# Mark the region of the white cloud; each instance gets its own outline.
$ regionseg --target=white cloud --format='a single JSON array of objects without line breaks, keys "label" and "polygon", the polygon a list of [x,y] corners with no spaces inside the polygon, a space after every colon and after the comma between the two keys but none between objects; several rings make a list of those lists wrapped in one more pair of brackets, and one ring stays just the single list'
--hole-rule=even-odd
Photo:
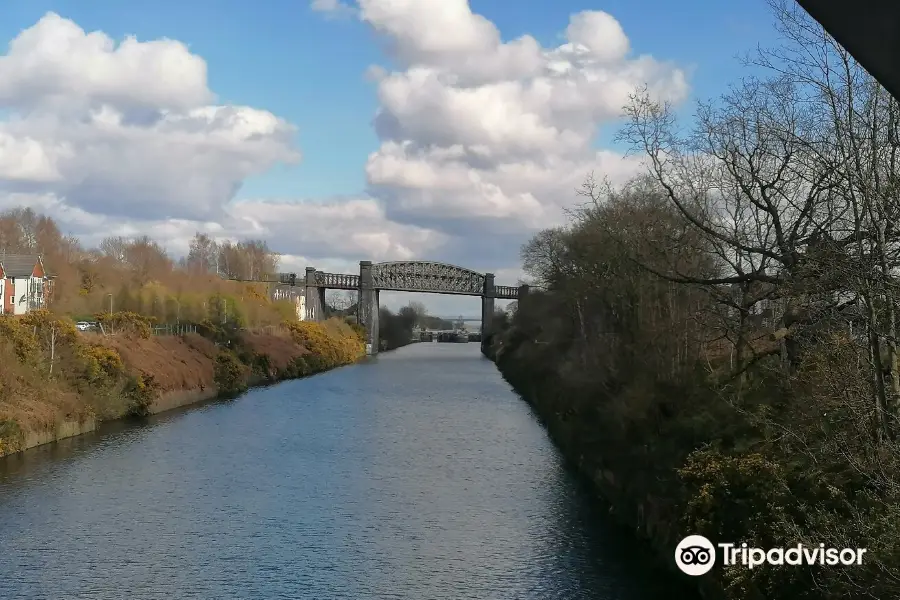
[{"label": "white cloud", "polygon": [[591,170],[602,173],[620,182],[640,169],[640,162],[595,149],[594,141],[602,125],[616,122],[631,93],[645,84],[657,98],[678,102],[686,97],[688,88],[684,71],[646,56],[630,56],[630,44],[618,22],[610,14],[588,10],[571,16],[564,45],[543,49],[530,35],[504,42],[497,28],[482,16],[472,13],[467,0],[359,0],[360,17],[387,38],[389,48],[401,67],[395,71],[373,70],[380,106],[374,125],[383,145],[370,156],[366,170],[371,193],[384,202],[389,219],[426,225],[452,236],[502,236],[503,244],[478,244],[497,253],[495,259],[504,265],[516,260],[519,244],[536,229],[565,222],[565,208],[572,206],[574,191]]},{"label": "white cloud", "polygon": [[9,191],[40,191],[64,198],[67,205],[90,213],[149,219],[217,220],[245,178],[264,172],[277,163],[297,161],[300,155],[293,145],[294,127],[269,112],[246,107],[208,104],[215,97],[207,86],[206,63],[180,43],[168,40],[142,42],[129,38],[118,44],[101,32],[86,33],[74,23],[51,12],[12,41],[7,54],[0,56],[0,108],[10,111],[13,117],[0,121],[0,188]]},{"label": "white cloud", "polygon": [[308,257],[312,265],[322,268],[319,264],[357,264],[361,258],[376,261],[413,259],[436,251],[447,241],[447,236],[424,228],[392,222],[387,219],[381,206],[369,197],[304,202],[261,200],[232,202],[224,207],[216,221],[172,218],[166,219],[145,219],[106,213],[89,212],[71,205],[52,194],[0,194],[0,210],[24,206],[53,216],[65,231],[77,235],[89,246],[96,246],[104,237],[150,235],[176,255],[186,255],[191,239],[198,230],[216,239],[266,239],[274,249],[283,254]]},{"label": "white cloud", "polygon": [[98,108],[106,104],[124,109],[185,110],[210,102],[214,97],[206,85],[207,68],[203,59],[190,53],[184,44],[171,40],[140,42],[130,37],[119,44],[101,32],[86,33],[77,24],[54,13],[49,13],[34,26],[24,31],[11,42],[5,56],[0,57],[0,104],[30,110],[51,108],[60,112],[80,111],[86,108]]},{"label": "white cloud", "polygon": [[601,128],[616,122],[629,93],[644,83],[659,97],[679,102],[688,92],[684,73],[676,67],[633,53],[628,38],[613,16],[593,10],[571,15],[562,46],[544,49],[531,35],[505,41],[494,24],[471,11],[467,0],[360,0],[353,6],[338,0],[313,0],[311,8],[329,15],[355,15],[381,35],[394,59],[394,71],[374,66],[368,73],[381,104],[373,122],[381,143],[364,166],[369,187],[353,198],[235,200],[236,191],[247,178],[300,159],[294,126],[263,108],[219,104],[207,81],[207,63],[178,40],[114,40],[102,32],[87,32],[71,21],[51,12],[11,41],[6,54],[0,54],[0,208],[28,204],[57,218],[63,228],[93,245],[106,235],[151,234],[177,254],[185,252],[190,238],[198,229],[220,238],[266,238],[298,272],[306,264],[355,272],[359,260],[431,259],[497,273],[499,284],[515,284],[519,247],[535,230],[561,222],[585,175],[593,171],[621,181],[639,169],[639,162],[595,147],[594,140]]},{"label": "white cloud", "polygon": [[566,36],[569,42],[574,45],[569,51],[574,49],[585,50],[593,57],[600,61],[607,63],[612,63],[624,60],[630,48],[629,41],[619,23],[609,14],[597,11],[585,11],[573,16],[566,31]]},{"label": "white cloud", "polygon": [[446,236],[435,231],[413,225],[404,225],[388,220],[382,207],[370,198],[355,198],[318,202],[245,201],[234,203],[229,209],[229,213],[234,222],[254,223],[261,228],[252,236],[279,240],[278,246],[281,251],[323,257],[366,259],[375,261],[394,260],[410,260],[438,250],[446,240]]}]

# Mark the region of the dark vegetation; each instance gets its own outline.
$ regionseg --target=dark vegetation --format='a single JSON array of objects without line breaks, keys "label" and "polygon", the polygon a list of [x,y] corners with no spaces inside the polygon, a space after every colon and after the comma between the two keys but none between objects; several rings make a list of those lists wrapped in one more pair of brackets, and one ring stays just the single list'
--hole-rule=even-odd
[{"label": "dark vegetation", "polygon": [[419,317],[414,306],[407,306],[401,308],[397,313],[393,313],[385,307],[380,307],[379,322],[379,334],[382,350],[390,350],[407,345],[411,343],[413,329],[418,325]]},{"label": "dark vegetation", "polygon": [[522,250],[525,267],[545,289],[520,299],[512,319],[492,341],[491,353],[506,378],[534,405],[567,455],[596,482],[618,513],[652,539],[669,565],[675,544],[688,533],[765,548],[797,545],[868,548],[861,567],[806,566],[716,567],[709,576],[728,598],[766,598],[774,600],[884,599],[900,597],[900,372],[897,333],[900,201],[900,106],[795,4],[774,2],[784,46],[752,55],[756,76],[747,76],[719,101],[700,106],[693,129],[680,131],[670,110],[641,93],[633,97],[623,138],[646,157],[649,173],[618,189],[589,180],[583,190],[586,202],[569,227],[541,232]]},{"label": "dark vegetation", "polygon": [[[379,314],[379,338],[382,351],[392,350],[410,344],[414,330],[427,329],[449,330],[454,328],[454,324],[444,319],[428,315],[424,305],[417,302],[411,302],[406,306],[402,307],[395,313],[386,307],[380,307]],[[355,322],[357,311],[356,294],[351,292],[339,292],[335,291],[326,295],[326,314],[346,319],[350,322]]]}]

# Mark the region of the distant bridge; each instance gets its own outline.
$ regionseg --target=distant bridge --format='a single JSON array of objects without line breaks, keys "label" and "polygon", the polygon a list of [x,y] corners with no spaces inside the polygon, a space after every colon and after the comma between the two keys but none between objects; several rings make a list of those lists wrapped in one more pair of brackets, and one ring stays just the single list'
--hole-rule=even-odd
[{"label": "distant bridge", "polygon": [[369,355],[377,354],[379,346],[379,295],[381,291],[395,291],[477,296],[482,298],[482,317],[471,321],[481,321],[482,347],[491,333],[495,299],[506,299],[515,300],[528,293],[528,285],[512,286],[495,285],[494,274],[478,272],[449,264],[427,261],[406,261],[375,263],[361,260],[359,274],[342,274],[319,271],[312,267],[306,267],[304,279],[299,281],[295,273],[278,273],[271,277],[265,276],[251,280],[304,287],[305,311],[305,320],[318,321],[324,320],[325,292],[329,289],[359,291],[358,313],[361,324],[365,326],[367,334],[366,350]]}]

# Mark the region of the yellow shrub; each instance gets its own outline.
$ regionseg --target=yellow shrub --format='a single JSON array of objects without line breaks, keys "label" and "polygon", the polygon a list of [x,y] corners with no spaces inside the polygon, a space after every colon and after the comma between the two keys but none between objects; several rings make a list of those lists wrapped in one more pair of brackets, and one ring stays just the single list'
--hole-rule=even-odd
[{"label": "yellow shrub", "polygon": [[146,339],[150,337],[152,332],[151,326],[155,319],[130,312],[116,312],[111,314],[107,313],[97,314],[95,317],[100,324],[107,330],[120,331],[130,334],[134,334],[141,338]]},{"label": "yellow shrub", "polygon": [[39,355],[39,347],[37,339],[34,334],[33,328],[25,327],[20,318],[13,316],[8,315],[4,316],[0,316],[0,339],[10,343],[19,361],[25,363],[32,363],[38,359]]},{"label": "yellow shrub", "polygon": [[118,352],[114,349],[101,345],[94,344],[80,347],[79,357],[85,362],[85,376],[90,382],[95,382],[101,379],[106,379],[111,382],[125,373],[125,366]]},{"label": "yellow shrub", "polygon": [[246,285],[246,293],[249,299],[254,300],[259,303],[264,304],[269,303],[269,298],[253,285]]},{"label": "yellow shrub", "polygon": [[56,344],[70,342],[75,340],[77,333],[75,325],[70,319],[58,317],[47,310],[35,310],[19,318],[23,327],[31,329],[32,333],[40,337],[48,336],[52,330],[56,337]]},{"label": "yellow shrub", "polygon": [[346,324],[336,319],[332,319],[324,323],[304,321],[286,324],[295,342],[305,347],[311,353],[305,359],[315,371],[351,363],[364,356],[364,344],[355,331]]}]

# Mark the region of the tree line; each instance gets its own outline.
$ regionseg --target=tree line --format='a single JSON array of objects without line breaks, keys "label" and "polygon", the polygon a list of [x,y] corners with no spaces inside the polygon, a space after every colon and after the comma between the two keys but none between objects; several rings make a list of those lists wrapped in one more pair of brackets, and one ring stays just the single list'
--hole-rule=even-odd
[{"label": "tree line", "polygon": [[262,240],[233,241],[212,239],[206,234],[198,232],[191,241],[188,254],[178,260],[150,236],[111,236],[104,239],[95,247],[85,247],[77,237],[63,234],[53,218],[23,207],[0,212],[0,254],[31,254],[40,255],[49,274],[54,277],[54,288],[50,307],[53,311],[86,317],[100,312],[127,311],[154,317],[160,321],[193,320],[232,321],[242,324],[278,324],[295,311],[289,302],[270,302],[267,286],[233,282],[227,279],[252,279],[278,271],[279,256]]},{"label": "tree line", "polygon": [[804,599],[900,597],[900,365],[897,324],[900,276],[900,105],[794,2],[771,0],[781,43],[746,56],[747,74],[719,98],[701,104],[689,125],[645,90],[631,97],[620,139],[645,158],[646,172],[618,188],[591,176],[580,191],[584,201],[569,226],[540,232],[521,251],[525,270],[547,290],[523,297],[509,326],[493,343],[499,366],[519,389],[528,389],[563,445],[592,473],[606,472],[616,483],[609,486],[647,533],[670,550],[687,533],[767,548],[796,545],[869,548],[863,565],[855,567],[773,566],[716,569],[713,576],[729,596]]}]

